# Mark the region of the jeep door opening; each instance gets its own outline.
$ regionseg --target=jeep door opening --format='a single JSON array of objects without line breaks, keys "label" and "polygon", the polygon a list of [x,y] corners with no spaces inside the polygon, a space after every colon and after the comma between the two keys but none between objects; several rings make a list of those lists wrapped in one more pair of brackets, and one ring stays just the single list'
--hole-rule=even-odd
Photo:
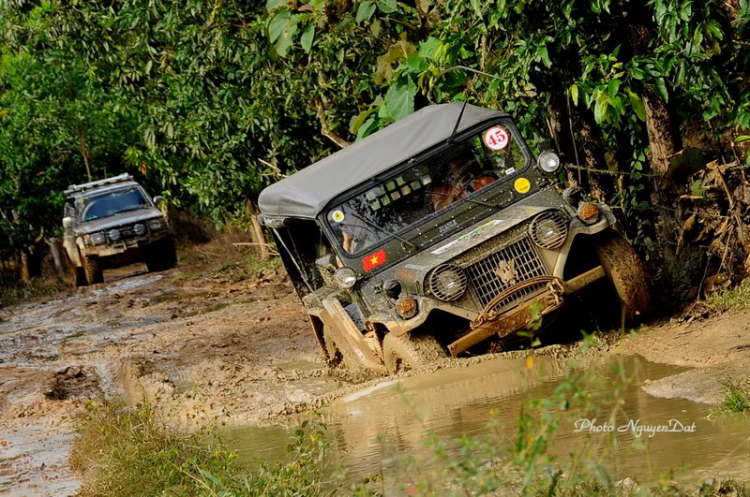
[{"label": "jeep door opening", "polygon": [[613,297],[629,320],[650,310],[650,297],[646,270],[631,245],[612,229],[616,219],[607,205],[579,201],[577,195],[561,195],[556,179],[561,160],[547,149],[536,158],[507,113],[461,104],[432,105],[266,188],[259,197],[259,222],[271,229],[287,271],[308,312],[315,335],[328,361],[390,374],[468,351],[481,352],[481,345],[493,337],[508,340],[539,318],[549,323],[564,306],[569,295],[599,280],[609,280]]}]

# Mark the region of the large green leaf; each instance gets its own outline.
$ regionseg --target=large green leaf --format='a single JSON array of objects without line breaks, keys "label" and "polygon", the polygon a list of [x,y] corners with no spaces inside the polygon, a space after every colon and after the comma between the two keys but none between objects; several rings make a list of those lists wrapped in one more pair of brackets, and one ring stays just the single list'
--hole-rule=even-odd
[{"label": "large green leaf", "polygon": [[640,97],[632,91],[628,91],[628,93],[631,105],[637,116],[641,121],[646,122],[646,114],[645,107]]},{"label": "large green leaf", "polygon": [[429,37],[428,39],[420,43],[419,48],[419,55],[422,57],[435,59],[438,55],[439,52],[442,47],[442,42],[438,39],[434,37]]},{"label": "large green leaf", "polygon": [[389,114],[395,122],[413,113],[414,111],[414,101],[417,91],[417,87],[410,77],[402,78],[391,86],[385,96],[385,104]]},{"label": "large green leaf", "polygon": [[270,21],[268,26],[270,42],[274,43],[282,36],[288,25],[291,17],[291,13],[286,10],[280,12],[273,17]]},{"label": "large green leaf", "polygon": [[364,20],[368,20],[372,17],[375,12],[377,7],[375,3],[371,1],[365,1],[360,3],[357,12],[355,22],[360,23]]},{"label": "large green leaf", "polygon": [[303,49],[306,53],[310,52],[314,38],[315,32],[315,25],[311,23],[304,28],[302,33],[300,41]]},{"label": "large green leaf", "polygon": [[289,0],[268,0],[266,6],[266,7],[269,13],[270,12],[276,8],[281,6],[287,4]]},{"label": "large green leaf", "polygon": [[378,0],[377,5],[380,11],[387,14],[396,12],[398,9],[397,0]]}]

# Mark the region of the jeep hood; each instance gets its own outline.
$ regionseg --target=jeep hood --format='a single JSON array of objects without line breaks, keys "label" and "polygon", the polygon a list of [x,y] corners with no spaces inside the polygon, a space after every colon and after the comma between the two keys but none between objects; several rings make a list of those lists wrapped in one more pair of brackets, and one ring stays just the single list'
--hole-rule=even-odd
[{"label": "jeep hood", "polygon": [[116,228],[123,225],[127,225],[152,219],[162,217],[162,213],[157,209],[152,207],[124,212],[113,215],[81,223],[74,229],[75,233],[80,235]]}]

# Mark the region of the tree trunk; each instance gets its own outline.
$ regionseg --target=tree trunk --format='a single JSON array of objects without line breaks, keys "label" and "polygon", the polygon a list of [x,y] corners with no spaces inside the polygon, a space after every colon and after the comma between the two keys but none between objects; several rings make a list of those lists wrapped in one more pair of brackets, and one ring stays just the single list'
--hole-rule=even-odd
[{"label": "tree trunk", "polygon": [[576,110],[582,160],[586,171],[591,193],[599,202],[606,203],[615,191],[614,184],[614,175],[609,173],[605,156],[601,131],[597,124],[591,111],[587,109],[578,109]]},{"label": "tree trunk", "polygon": [[45,241],[49,245],[53,260],[56,272],[60,277],[64,276],[65,270],[63,266],[63,258],[61,255],[61,246],[59,238],[51,238]]},{"label": "tree trunk", "polygon": [[262,261],[270,261],[270,251],[267,244],[264,231],[257,218],[257,210],[251,201],[247,201],[246,205],[246,209],[252,225],[251,236],[254,242],[259,249],[259,256]]},{"label": "tree trunk", "polygon": [[[576,145],[572,132],[572,122],[564,92],[559,91],[551,91],[551,100],[548,108],[549,116],[548,125],[557,150],[564,164],[573,164],[580,167]],[[585,183],[581,169],[568,169],[566,180],[567,186],[578,186],[585,188]]]},{"label": "tree trunk", "polygon": [[646,122],[651,151],[651,169],[654,174],[654,187],[651,197],[651,203],[657,220],[654,227],[656,236],[663,257],[670,271],[676,269],[676,258],[675,249],[677,244],[676,235],[679,229],[679,223],[672,211],[676,206],[676,193],[665,188],[661,181],[669,169],[671,157],[680,149],[680,137],[674,130],[672,117],[666,102],[657,94],[653,88],[647,88],[644,93],[643,100],[646,112]]}]

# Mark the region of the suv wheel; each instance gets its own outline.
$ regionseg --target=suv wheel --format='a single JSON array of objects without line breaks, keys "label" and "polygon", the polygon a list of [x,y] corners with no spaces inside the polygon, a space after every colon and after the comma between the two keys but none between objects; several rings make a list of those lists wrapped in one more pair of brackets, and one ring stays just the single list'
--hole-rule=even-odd
[{"label": "suv wheel", "polygon": [[616,232],[610,231],[599,238],[595,247],[598,259],[614,289],[621,304],[621,314],[625,319],[625,323],[630,323],[647,314],[651,309],[651,293],[649,277],[648,273],[643,262],[629,242]]},{"label": "suv wheel", "polygon": [[386,368],[390,374],[394,374],[416,368],[436,361],[448,357],[446,351],[442,346],[433,336],[427,335],[413,335],[407,334],[397,337],[392,333],[388,333],[383,340],[383,349]]},{"label": "suv wheel", "polygon": [[74,271],[75,285],[77,287],[81,287],[88,285],[87,277],[83,267],[74,267]]},{"label": "suv wheel", "polygon": [[176,267],[177,263],[176,247],[172,238],[169,238],[155,243],[150,247],[145,261],[149,272],[162,271]]},{"label": "suv wheel", "polygon": [[84,270],[87,281],[89,285],[95,285],[93,284],[103,283],[103,273],[100,261],[98,257],[84,256]]}]

